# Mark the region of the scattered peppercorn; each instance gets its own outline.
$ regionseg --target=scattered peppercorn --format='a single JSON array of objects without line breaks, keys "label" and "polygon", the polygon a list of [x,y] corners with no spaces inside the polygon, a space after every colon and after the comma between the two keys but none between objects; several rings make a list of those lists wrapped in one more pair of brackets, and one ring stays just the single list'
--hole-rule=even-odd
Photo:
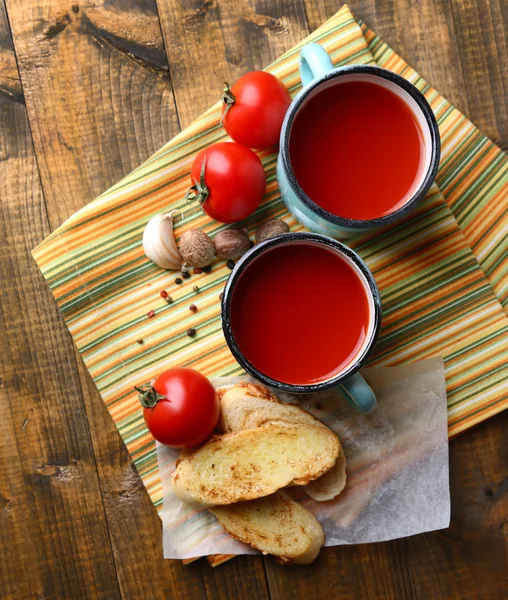
[{"label": "scattered peppercorn", "polygon": [[165,301],[169,304],[171,304],[173,302],[173,298],[172,297],[168,295],[169,296],[165,297]]},{"label": "scattered peppercorn", "polygon": [[195,306],[197,305],[192,304],[189,306],[189,310],[193,313],[196,313],[198,310],[199,309]]},{"label": "scattered peppercorn", "polygon": [[203,273],[203,269],[201,268],[197,268],[197,267],[193,269],[193,273],[195,274],[199,274]]},{"label": "scattered peppercorn", "polygon": [[193,291],[196,293],[200,292],[199,291],[199,287],[197,286],[193,286]]},{"label": "scattered peppercorn", "polygon": [[187,270],[183,270],[181,274],[184,279],[189,279],[191,277],[191,273]]},{"label": "scattered peppercorn", "polygon": [[253,248],[255,244],[255,242],[251,240],[250,243],[250,248]]},{"label": "scattered peppercorn", "polygon": [[230,270],[234,269],[235,265],[235,262],[232,260],[228,260],[226,264],[227,266]]},{"label": "scattered peppercorn", "polygon": [[176,278],[175,281],[176,284],[179,285],[183,283],[183,280],[180,278]]},{"label": "scattered peppercorn", "polygon": [[136,342],[141,345],[145,342],[144,341],[143,339],[137,339]]},{"label": "scattered peppercorn", "polygon": [[187,336],[191,337],[195,337],[196,333],[196,329],[195,328],[191,328],[187,330]]},{"label": "scattered peppercorn", "polygon": [[163,290],[160,292],[160,296],[165,299],[169,296],[168,295],[167,291]]},{"label": "scattered peppercorn", "polygon": [[204,273],[209,274],[211,273],[212,269],[211,265],[206,265],[208,266],[203,267],[203,269],[202,269]]},{"label": "scattered peppercorn", "polygon": [[148,318],[150,318],[154,317],[155,313],[155,311],[154,310],[150,310],[147,314]]},{"label": "scattered peppercorn", "polygon": [[222,300],[223,299],[223,295],[222,291],[219,295],[219,299]]}]

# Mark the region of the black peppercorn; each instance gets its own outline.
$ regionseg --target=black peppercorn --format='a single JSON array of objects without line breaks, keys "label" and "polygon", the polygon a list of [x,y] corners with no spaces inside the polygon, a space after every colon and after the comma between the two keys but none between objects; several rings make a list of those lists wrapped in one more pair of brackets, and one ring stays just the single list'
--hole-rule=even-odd
[{"label": "black peppercorn", "polygon": [[179,285],[183,283],[183,280],[180,278],[176,278],[175,280],[175,284]]},{"label": "black peppercorn", "polygon": [[230,270],[234,269],[235,265],[235,262],[232,260],[228,260],[226,264],[227,266]]},{"label": "black peppercorn", "polygon": [[191,276],[190,271],[186,270],[183,270],[181,274],[184,279],[189,279]]},{"label": "black peppercorn", "polygon": [[196,333],[196,329],[195,328],[191,328],[187,330],[187,336],[191,337],[195,337]]},{"label": "black peppercorn", "polygon": [[211,273],[212,269],[211,265],[206,265],[208,266],[203,267],[203,269],[202,269],[204,273],[209,274]]}]

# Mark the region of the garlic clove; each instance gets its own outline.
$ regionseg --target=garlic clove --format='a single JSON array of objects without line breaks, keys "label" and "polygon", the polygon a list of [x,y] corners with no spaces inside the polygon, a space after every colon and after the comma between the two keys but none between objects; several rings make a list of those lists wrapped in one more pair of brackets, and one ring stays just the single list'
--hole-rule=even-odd
[{"label": "garlic clove", "polygon": [[177,270],[181,269],[183,262],[177,247],[174,235],[173,220],[172,212],[165,214],[156,214],[146,225],[143,235],[143,246],[145,254],[148,258],[160,267],[169,270]]}]

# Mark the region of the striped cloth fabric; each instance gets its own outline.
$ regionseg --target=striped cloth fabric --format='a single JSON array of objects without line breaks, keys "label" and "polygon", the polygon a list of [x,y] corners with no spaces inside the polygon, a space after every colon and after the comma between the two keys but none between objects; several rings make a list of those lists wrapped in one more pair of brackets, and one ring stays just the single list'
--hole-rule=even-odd
[{"label": "striped cloth fabric", "polygon": [[[508,320],[507,235],[508,160],[501,151],[344,6],[335,16],[267,69],[282,80],[293,96],[299,91],[298,56],[301,45],[312,40],[325,46],[336,66],[354,63],[377,64],[405,76],[425,94],[439,121],[443,150],[437,182],[419,208],[397,225],[347,241],[369,265],[380,287],[383,305],[383,329],[370,365],[393,365],[439,355],[445,358],[449,413],[449,432],[451,437],[507,407]],[[32,252],[49,285],[80,352],[120,432],[156,508],[161,509],[162,493],[154,441],[146,429],[134,387],[155,378],[161,371],[174,366],[194,367],[208,376],[239,374],[241,370],[228,350],[221,329],[219,295],[230,272],[224,263],[215,263],[211,274],[194,275],[177,286],[174,281],[177,274],[161,270],[144,257],[141,235],[148,220],[157,213],[179,208],[185,217],[176,221],[177,238],[187,229],[199,227],[212,236],[224,227],[184,201],[192,160],[199,150],[226,137],[219,125],[221,107],[218,103],[126,178],[71,217]],[[259,152],[267,174],[267,189],[263,207],[246,222],[251,234],[261,219],[269,217],[285,218],[293,231],[300,229],[281,203],[275,177],[276,152]],[[175,301],[168,305],[159,295],[165,289]],[[185,334],[189,327],[197,329],[194,339]],[[199,308],[195,315],[188,309],[192,302]]]}]

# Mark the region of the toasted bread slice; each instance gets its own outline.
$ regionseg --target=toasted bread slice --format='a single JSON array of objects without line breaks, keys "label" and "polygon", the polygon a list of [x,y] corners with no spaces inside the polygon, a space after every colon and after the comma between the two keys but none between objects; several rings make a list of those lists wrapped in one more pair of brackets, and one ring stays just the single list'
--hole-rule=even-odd
[{"label": "toasted bread slice", "polygon": [[317,501],[326,501],[331,500],[338,496],[346,486],[347,477],[346,474],[346,458],[342,446],[338,457],[334,466],[324,474],[318,478],[312,481],[303,488],[307,495]]},{"label": "toasted bread slice", "polygon": [[309,424],[267,424],[258,428],[214,437],[179,462],[172,476],[173,491],[181,500],[204,506],[223,505],[267,496],[284,487],[291,485],[304,485],[322,475],[334,465],[340,450],[340,445],[335,434],[323,427]]},{"label": "toasted bread slice", "polygon": [[[274,395],[261,385],[256,385],[249,388],[237,384],[226,391],[221,398],[219,427],[224,432],[236,432],[258,427],[267,423],[280,422],[292,424],[312,424],[327,427],[305,410],[293,404],[281,404]],[[333,467],[326,473],[304,487],[305,492],[312,498],[318,501],[330,500],[339,495],[346,485],[346,461],[344,453],[341,447],[338,459]]]},{"label": "toasted bread slice", "polygon": [[222,400],[226,393],[231,392],[229,396],[242,396],[244,395],[261,398],[278,403],[279,401],[277,397],[267,388],[263,385],[245,381],[241,381],[237,383],[218,387],[216,391],[220,400]]},{"label": "toasted bread slice", "polygon": [[272,554],[282,563],[309,564],[316,558],[324,542],[324,534],[321,526],[315,517],[309,511],[293,500],[286,494],[279,491],[272,495],[254,500],[209,509],[217,518],[219,522],[230,535],[260,551],[264,554]]},{"label": "toasted bread slice", "polygon": [[295,405],[281,403],[272,395],[269,400],[264,396],[256,395],[253,389],[246,391],[235,386],[226,392],[221,400],[219,427],[223,432],[233,432],[256,428],[268,422],[277,421],[282,421],[293,424],[306,423],[317,425],[322,425],[320,421],[314,418],[311,414]]}]

